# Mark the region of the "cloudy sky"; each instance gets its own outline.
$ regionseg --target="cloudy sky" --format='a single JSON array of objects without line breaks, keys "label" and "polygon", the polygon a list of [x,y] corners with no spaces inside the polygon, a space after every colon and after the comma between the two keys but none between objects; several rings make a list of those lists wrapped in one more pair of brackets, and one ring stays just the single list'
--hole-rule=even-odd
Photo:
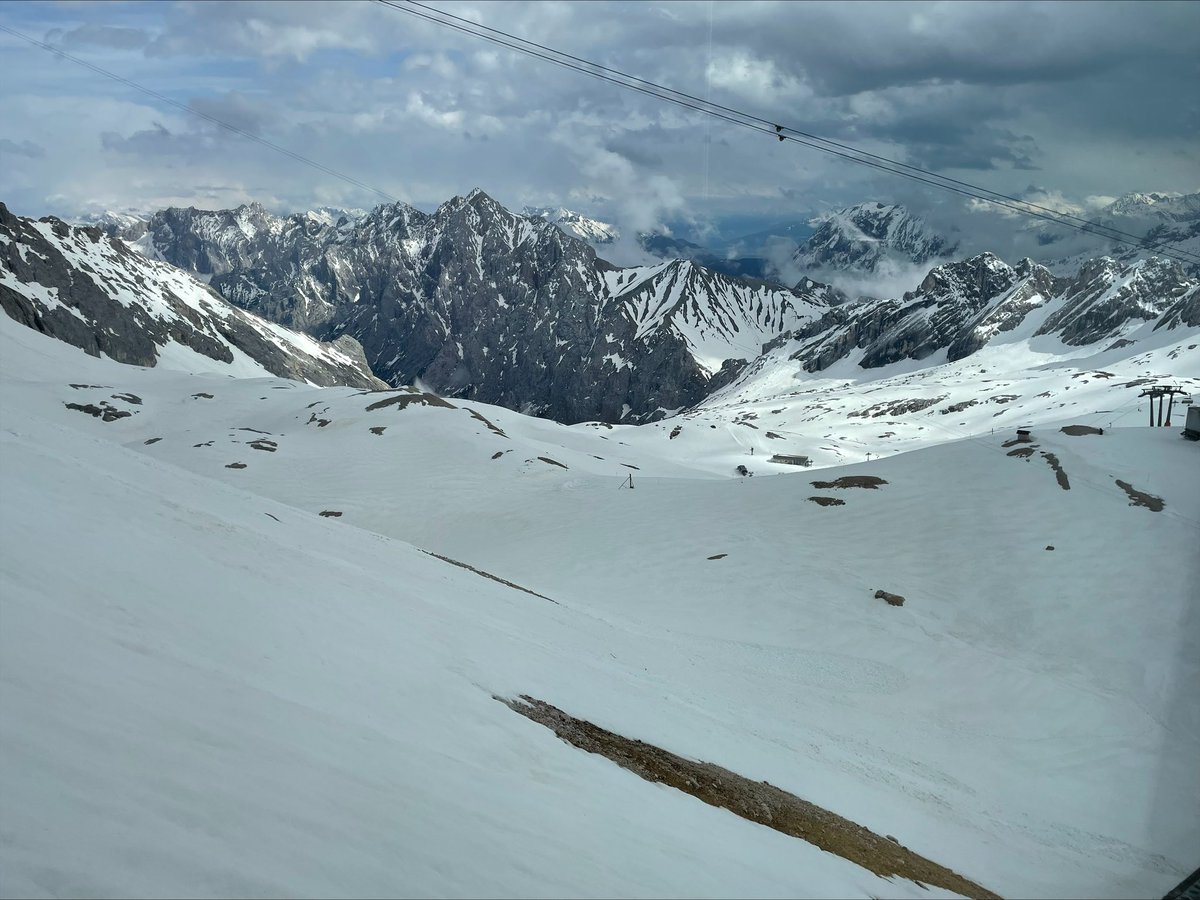
[{"label": "cloudy sky", "polygon": [[[871,200],[905,203],[931,218],[1002,227],[999,215],[966,212],[961,198],[702,116],[518,54],[371,2],[206,2],[7,2],[0,5],[0,23],[426,210],[477,185],[508,206],[564,205],[636,230],[681,220],[728,237],[772,221],[802,220],[833,207]],[[989,188],[1085,213],[1129,190],[1196,192],[1200,181],[1200,3],[776,2],[430,2],[433,6],[686,92]],[[150,210],[173,204],[220,208],[255,199],[280,212],[325,205],[372,206],[381,198],[0,31],[0,198],[19,214],[77,216],[104,209]]]}]

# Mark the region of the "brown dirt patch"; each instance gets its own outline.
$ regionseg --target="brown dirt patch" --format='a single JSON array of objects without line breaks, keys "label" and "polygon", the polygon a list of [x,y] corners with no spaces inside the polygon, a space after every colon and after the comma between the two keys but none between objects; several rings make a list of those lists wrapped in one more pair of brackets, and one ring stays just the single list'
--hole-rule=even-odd
[{"label": "brown dirt patch", "polygon": [[276,452],[277,448],[277,444],[275,442],[263,439],[257,439],[248,443],[249,446],[254,449],[269,452]]},{"label": "brown dirt patch", "polygon": [[69,383],[69,387],[76,389],[112,389],[112,386],[77,383]]},{"label": "brown dirt patch", "polygon": [[150,445],[158,442],[162,440],[159,436],[154,438],[148,439],[144,441],[144,445]]},{"label": "brown dirt patch", "polygon": [[1059,430],[1063,433],[1072,436],[1080,436],[1093,434],[1098,435],[1103,435],[1103,429],[1084,425],[1071,425],[1064,426]]},{"label": "brown dirt patch", "polygon": [[870,489],[876,489],[881,485],[887,484],[887,480],[874,476],[859,475],[857,476],[843,476],[833,481],[813,481],[812,485],[819,489],[865,488]]},{"label": "brown dirt patch", "polygon": [[239,427],[234,430],[239,430],[253,433],[258,434],[266,435],[270,436],[272,433],[265,431],[248,427]]},{"label": "brown dirt patch", "polygon": [[1036,447],[1021,447],[1009,451],[1006,455],[1011,457],[1024,458],[1030,457],[1035,451]]},{"label": "brown dirt patch", "polygon": [[725,553],[721,553],[711,556],[707,557],[708,560],[719,560],[724,558],[729,554]]},{"label": "brown dirt patch", "polygon": [[559,605],[557,601],[507,580],[470,565],[446,556],[429,551],[421,550],[422,552],[455,566],[468,570],[480,576],[553,603]]},{"label": "brown dirt patch", "polygon": [[543,701],[524,695],[516,699],[496,698],[520,714],[548,728],[567,744],[602,756],[650,782],[665,784],[691,795],[712,806],[727,809],[738,816],[808,842],[885,878],[899,877],[949,890],[971,898],[999,900],[998,895],[954,872],[865,827],[763,781],[756,782],[713,763],[691,760],[644,742],[627,738],[575,717]]},{"label": "brown dirt patch", "polygon": [[889,605],[896,606],[903,606],[905,602],[905,597],[879,589],[875,591],[874,598],[885,600]]},{"label": "brown dirt patch", "polygon": [[386,428],[386,426],[376,426],[369,429],[372,434],[378,435],[382,435]]},{"label": "brown dirt patch", "polygon": [[498,451],[491,456],[492,461],[500,458],[504,455],[504,451]]},{"label": "brown dirt patch", "polygon": [[1053,470],[1057,481],[1060,487],[1064,490],[1070,490],[1070,485],[1068,477],[1055,454],[1043,451],[1041,454]]},{"label": "brown dirt patch", "polygon": [[225,465],[226,468],[235,469],[243,469],[247,467],[247,465],[243,463],[239,462],[236,462]]},{"label": "brown dirt patch", "polygon": [[204,392],[199,392],[191,395],[193,399],[214,399],[214,395]]},{"label": "brown dirt patch", "polygon": [[564,469],[568,469],[568,466],[551,458],[547,457],[539,456],[537,459],[546,463],[563,468]]},{"label": "brown dirt patch", "polygon": [[632,469],[639,470],[640,470],[640,467],[636,466],[637,465],[622,463],[621,465]]},{"label": "brown dirt patch", "polygon": [[677,437],[682,431],[682,426],[677,425],[673,428],[669,434],[669,439],[673,439]]},{"label": "brown dirt patch", "polygon": [[453,405],[435,395],[423,392],[405,393],[375,402],[367,406],[365,411],[376,411],[391,406],[395,406],[402,411],[413,403],[451,409],[456,409]]},{"label": "brown dirt patch", "polygon": [[319,513],[320,516],[325,517],[340,517],[344,514],[340,511],[324,510]]},{"label": "brown dirt patch", "polygon": [[838,498],[823,496],[813,496],[806,498],[810,501],[814,502],[823,507],[845,505],[845,501]]},{"label": "brown dirt patch", "polygon": [[469,407],[467,410],[473,418],[481,422],[492,432],[507,439],[508,435],[502,430],[485,417]]},{"label": "brown dirt patch", "polygon": [[1124,490],[1130,499],[1129,505],[1144,507],[1157,512],[1162,511],[1165,505],[1164,499],[1138,490],[1128,483],[1116,478],[1116,484]]},{"label": "brown dirt patch", "polygon": [[143,401],[139,396],[129,393],[120,393],[112,395],[112,399],[121,400],[136,405],[142,405]]}]

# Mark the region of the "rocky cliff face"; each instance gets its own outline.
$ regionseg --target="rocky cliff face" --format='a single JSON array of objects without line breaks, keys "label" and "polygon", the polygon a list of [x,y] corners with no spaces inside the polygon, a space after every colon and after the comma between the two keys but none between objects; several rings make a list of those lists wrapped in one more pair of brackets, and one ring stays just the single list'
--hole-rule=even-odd
[{"label": "rocky cliff face", "polygon": [[0,203],[0,304],[9,316],[27,326],[81,348],[93,356],[103,354],[124,363],[154,367],[165,351],[177,355],[180,348],[244,374],[276,375],[322,385],[340,384],[368,388],[387,386],[371,375],[360,346],[349,338],[325,345],[235,308],[210,289],[175,267],[145,258],[120,240],[110,238],[98,227],[77,227],[51,217],[37,221],[13,215]]}]

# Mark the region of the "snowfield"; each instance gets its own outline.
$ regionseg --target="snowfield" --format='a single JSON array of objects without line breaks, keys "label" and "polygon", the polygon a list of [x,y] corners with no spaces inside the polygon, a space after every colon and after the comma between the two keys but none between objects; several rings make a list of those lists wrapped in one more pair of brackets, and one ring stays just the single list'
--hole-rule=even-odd
[{"label": "snowfield", "polygon": [[[495,699],[528,694],[620,734],[778,786],[897,841],[1004,897],[1161,896],[1196,866],[1200,835],[1200,448],[1173,428],[1144,428],[1144,405],[1110,426],[1143,369],[1200,379],[1187,339],[1147,346],[1145,357],[1033,368],[1016,362],[993,389],[1021,395],[989,433],[998,404],[849,418],[847,411],[937,390],[961,402],[1001,357],[974,356],[954,366],[879,373],[863,383],[825,373],[802,385],[783,367],[742,379],[709,405],[650,426],[565,425],[407,390],[366,392],[266,378],[242,379],[95,359],[0,316],[0,893],[4,896],[665,896],[944,897],[949,892],[871,871],[576,749]],[[810,452],[813,468],[767,464],[770,452]],[[784,389],[817,392],[778,414]],[[1062,432],[1070,424],[1102,425],[1104,434]],[[900,608],[873,597],[878,589],[904,595]],[[1031,443],[1014,443],[1015,425],[1032,425]]]}]

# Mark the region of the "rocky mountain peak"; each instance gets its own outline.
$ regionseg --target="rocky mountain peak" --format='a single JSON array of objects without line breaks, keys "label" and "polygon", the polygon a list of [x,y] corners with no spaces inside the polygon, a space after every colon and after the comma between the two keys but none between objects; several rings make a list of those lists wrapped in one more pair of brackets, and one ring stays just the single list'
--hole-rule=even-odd
[{"label": "rocky mountain peak", "polygon": [[872,272],[888,261],[907,263],[925,263],[938,258],[952,255],[958,246],[949,239],[932,231],[923,220],[899,205],[874,202],[856,205],[821,216],[813,222],[817,229],[796,251],[792,261],[803,270],[834,270]]},{"label": "rocky mountain peak", "polygon": [[620,239],[620,231],[614,225],[594,219],[564,207],[537,207],[527,206],[522,209],[525,216],[542,218],[569,234],[587,241],[594,245],[611,244]]}]

